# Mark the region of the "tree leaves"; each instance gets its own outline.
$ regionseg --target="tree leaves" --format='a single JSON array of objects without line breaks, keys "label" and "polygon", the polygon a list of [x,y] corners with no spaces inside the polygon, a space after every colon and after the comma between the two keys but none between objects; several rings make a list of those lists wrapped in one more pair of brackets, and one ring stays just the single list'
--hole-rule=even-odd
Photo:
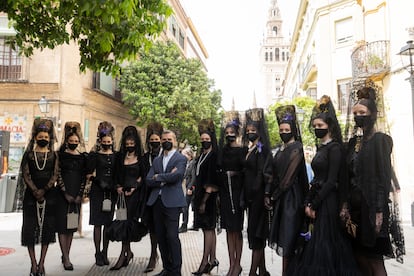
[{"label": "tree leaves", "polygon": [[218,112],[221,101],[221,91],[213,89],[213,80],[209,80],[199,60],[193,59],[186,59],[182,57],[178,48],[173,42],[158,42],[146,52],[143,48],[140,52],[140,59],[124,69],[120,80],[120,85],[125,104],[130,108],[130,112],[137,120],[139,126],[145,126],[152,121],[157,121],[176,132],[180,141],[187,140],[191,145],[196,145],[199,139],[197,129],[198,122],[205,118],[213,118],[218,124],[220,115]]},{"label": "tree leaves", "polygon": [[11,37],[10,42],[14,49],[19,48],[24,55],[31,56],[34,49],[54,48],[59,45],[68,44],[70,40],[77,42],[80,52],[80,68],[83,72],[88,68],[94,71],[101,71],[114,75],[119,75],[120,65],[123,61],[135,59],[140,49],[149,47],[154,39],[164,30],[166,19],[173,12],[164,0],[139,1],[135,0],[30,0],[5,0],[0,6],[0,11],[6,12],[13,27],[17,32],[16,37]]}]

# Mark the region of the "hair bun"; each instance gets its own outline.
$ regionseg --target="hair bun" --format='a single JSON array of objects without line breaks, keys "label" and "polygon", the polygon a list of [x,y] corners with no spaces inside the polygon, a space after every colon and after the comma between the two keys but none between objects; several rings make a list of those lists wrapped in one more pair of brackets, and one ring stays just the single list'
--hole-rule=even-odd
[{"label": "hair bun", "polygon": [[255,122],[259,122],[263,120],[264,120],[264,110],[261,108],[254,108],[246,111],[245,115],[246,117],[246,121],[249,122],[253,121]]},{"label": "hair bun", "polygon": [[203,119],[199,122],[198,127],[198,131],[200,135],[205,132],[208,132],[214,134],[215,132],[215,128],[214,123],[212,119]]},{"label": "hair bun", "polygon": [[376,99],[376,92],[374,88],[370,87],[363,87],[357,91],[357,96],[358,100],[365,99],[369,99],[375,101]]},{"label": "hair bun", "polygon": [[239,112],[237,111],[226,111],[223,117],[223,124],[224,128],[231,127],[238,133],[241,125]]},{"label": "hair bun", "polygon": [[98,137],[101,138],[104,136],[110,135],[113,139],[114,137],[114,128],[110,122],[104,121],[100,123],[98,127]]},{"label": "hair bun", "polygon": [[279,125],[283,122],[285,121],[294,122],[296,121],[296,110],[294,105],[285,105],[283,106],[279,106],[275,111],[276,118]]},{"label": "hair bun", "polygon": [[154,134],[155,134],[161,137],[163,130],[163,125],[161,123],[157,122],[152,122],[147,125],[147,141],[151,135]]}]

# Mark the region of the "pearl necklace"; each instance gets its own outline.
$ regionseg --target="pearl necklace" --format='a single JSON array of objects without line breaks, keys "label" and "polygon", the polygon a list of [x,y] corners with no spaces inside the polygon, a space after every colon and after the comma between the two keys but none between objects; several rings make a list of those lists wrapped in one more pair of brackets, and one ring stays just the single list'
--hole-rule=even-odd
[{"label": "pearl necklace", "polygon": [[37,218],[39,229],[39,240],[41,243],[42,239],[43,225],[45,217],[46,200],[44,200],[41,203],[37,201],[36,203],[37,209],[36,207],[37,214]]},{"label": "pearl necklace", "polygon": [[196,165],[196,176],[198,176],[200,171],[200,168],[202,164],[205,160],[211,151],[209,151],[205,154],[206,153],[202,153]]},{"label": "pearl necklace", "polygon": [[35,150],[34,152],[34,156],[35,162],[37,169],[41,171],[45,169],[43,168],[45,168],[47,159],[48,153],[46,150],[45,155],[42,167],[39,166],[37,155]]}]

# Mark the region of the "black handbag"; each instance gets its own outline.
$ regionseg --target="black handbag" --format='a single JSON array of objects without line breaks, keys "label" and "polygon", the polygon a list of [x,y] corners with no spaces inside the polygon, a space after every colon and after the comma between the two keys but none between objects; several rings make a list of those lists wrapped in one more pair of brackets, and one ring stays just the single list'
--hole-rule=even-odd
[{"label": "black handbag", "polygon": [[114,220],[106,229],[106,234],[109,240],[114,241],[124,241],[137,242],[141,240],[148,232],[148,230],[144,223],[136,219],[130,220]]}]

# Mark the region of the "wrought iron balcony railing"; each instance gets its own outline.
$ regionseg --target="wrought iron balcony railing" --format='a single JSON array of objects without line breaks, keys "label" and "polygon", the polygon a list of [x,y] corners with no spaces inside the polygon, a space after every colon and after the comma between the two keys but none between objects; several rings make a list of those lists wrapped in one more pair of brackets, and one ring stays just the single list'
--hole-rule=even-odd
[{"label": "wrought iron balcony railing", "polygon": [[364,79],[380,77],[386,73],[390,71],[389,54],[389,41],[383,40],[363,44],[355,49],[351,55],[352,63],[352,71],[353,79]]}]

